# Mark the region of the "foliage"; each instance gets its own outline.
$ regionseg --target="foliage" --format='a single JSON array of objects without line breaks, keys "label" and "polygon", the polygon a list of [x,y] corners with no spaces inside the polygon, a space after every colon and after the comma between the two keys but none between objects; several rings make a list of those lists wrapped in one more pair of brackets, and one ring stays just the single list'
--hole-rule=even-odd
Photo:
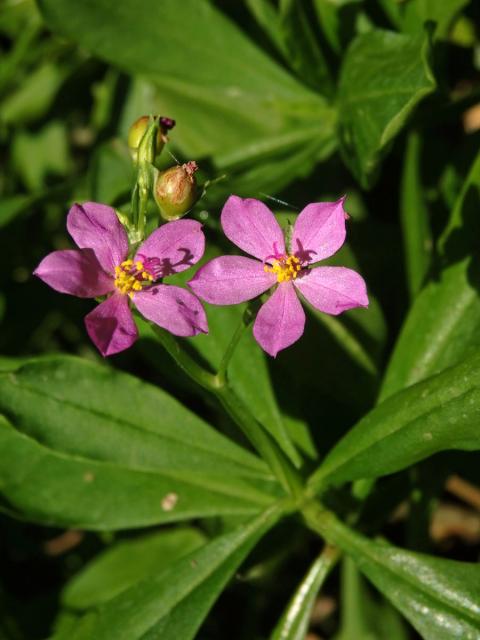
[{"label": "foliage", "polygon": [[[468,538],[460,521],[439,540],[430,527],[445,506],[450,478],[460,476],[469,489],[456,497],[479,508],[480,322],[479,5],[469,0],[247,0],[243,4],[218,0],[80,0],[5,0],[0,7],[0,217],[2,260],[0,359],[0,639],[215,640],[303,640],[308,632],[339,640],[480,639],[479,535]],[[73,202],[98,201],[122,212],[132,241],[145,213],[148,234],[161,222],[154,200],[141,189],[172,164],[197,161],[200,198],[188,215],[201,222],[208,242],[205,256],[195,269],[165,277],[166,284],[185,287],[199,265],[233,250],[221,230],[220,213],[229,194],[264,200],[287,231],[308,202],[334,201],[346,194],[348,241],[326,264],[360,271],[367,283],[370,306],[333,317],[310,307],[303,339],[271,358],[259,348],[249,327],[259,305],[206,306],[209,334],[177,339],[135,315],[140,337],[134,348],[104,361],[89,342],[82,320],[92,303],[53,292],[30,275],[47,252],[73,247],[65,231],[65,215]],[[160,156],[132,160],[127,141],[129,126],[144,114],[161,114],[177,121]],[[339,609],[318,615],[328,601]]]}]

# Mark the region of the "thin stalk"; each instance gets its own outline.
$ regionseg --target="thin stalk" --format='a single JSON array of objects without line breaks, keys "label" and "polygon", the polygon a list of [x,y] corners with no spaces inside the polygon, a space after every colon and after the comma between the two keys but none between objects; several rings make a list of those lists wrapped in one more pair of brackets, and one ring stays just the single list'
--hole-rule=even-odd
[{"label": "thin stalk", "polygon": [[303,492],[303,483],[301,477],[275,441],[258,421],[247,406],[226,383],[214,392],[220,402],[227,412],[233,419],[253,446],[269,466],[286,491],[293,496],[300,497]]},{"label": "thin stalk", "polygon": [[218,387],[217,377],[202,367],[181,347],[172,334],[152,323],[149,324],[151,328],[159,341],[181,369],[193,380],[202,387],[207,390],[214,393]]},{"label": "thin stalk", "polygon": [[219,401],[241,430],[258,453],[265,461],[284,488],[291,495],[299,497],[303,490],[303,483],[301,477],[275,441],[257,420],[248,407],[234,392],[225,379],[211,373],[198,364],[180,345],[170,333],[152,324],[151,328],[163,346],[183,371],[198,384],[216,396]]},{"label": "thin stalk", "polygon": [[237,346],[245,331],[251,323],[253,319],[253,315],[250,310],[250,308],[247,308],[242,316],[241,320],[235,331],[222,359],[217,373],[217,377],[221,386],[227,383],[227,373],[229,364]]}]

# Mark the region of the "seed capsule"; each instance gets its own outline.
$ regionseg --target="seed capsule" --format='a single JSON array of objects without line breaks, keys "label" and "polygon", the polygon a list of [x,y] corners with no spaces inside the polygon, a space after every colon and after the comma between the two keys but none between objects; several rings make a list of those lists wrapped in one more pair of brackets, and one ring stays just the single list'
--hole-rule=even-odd
[{"label": "seed capsule", "polygon": [[191,209],[198,197],[197,183],[194,175],[198,168],[196,162],[192,161],[185,164],[173,166],[165,171],[158,173],[155,183],[154,190],[154,196],[162,217],[167,220],[174,220],[180,218],[184,215]]}]

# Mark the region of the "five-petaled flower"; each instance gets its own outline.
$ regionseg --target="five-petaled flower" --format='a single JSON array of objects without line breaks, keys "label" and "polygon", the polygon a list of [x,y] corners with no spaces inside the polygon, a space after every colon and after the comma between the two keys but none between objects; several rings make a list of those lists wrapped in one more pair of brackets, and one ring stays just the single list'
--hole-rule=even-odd
[{"label": "five-petaled flower", "polygon": [[131,301],[144,317],[178,336],[191,336],[208,331],[206,316],[202,305],[192,293],[180,287],[157,283],[164,276],[183,271],[198,261],[203,256],[205,241],[200,223],[192,220],[180,220],[163,225],[152,233],[139,247],[132,259],[128,259],[129,247],[127,235],[114,210],[103,204],[89,202],[82,205],[76,204],[71,208],[67,217],[67,228],[79,249],[54,251],[41,261],[34,273],[56,291],[84,298],[108,297],[85,317],[86,331],[103,356],[112,355],[130,347],[139,336],[131,311]]},{"label": "five-petaled flower", "polygon": [[274,215],[261,201],[230,196],[221,213],[221,224],[228,239],[256,259],[239,256],[223,256],[215,258],[199,269],[189,285],[198,296],[207,302],[218,305],[236,304],[255,298],[277,284],[275,291],[259,310],[253,329],[255,339],[266,352],[275,357],[279,351],[295,343],[304,332],[305,314],[297,296],[298,292],[314,307],[325,313],[336,315],[351,308],[368,306],[366,286],[362,277],[354,271],[344,267],[324,266],[316,267],[315,263],[331,256],[344,244],[346,233],[346,214],[343,207],[344,198],[334,202],[312,203],[305,207],[297,217],[293,230],[291,245],[287,250],[283,233]]}]

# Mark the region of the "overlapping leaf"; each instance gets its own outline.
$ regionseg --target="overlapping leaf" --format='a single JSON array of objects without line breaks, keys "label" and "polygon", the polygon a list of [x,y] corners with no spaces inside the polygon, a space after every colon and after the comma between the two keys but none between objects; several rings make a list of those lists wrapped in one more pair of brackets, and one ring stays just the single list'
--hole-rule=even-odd
[{"label": "overlapping leaf", "polygon": [[213,603],[235,571],[256,542],[277,520],[281,512],[277,507],[273,507],[256,518],[190,553],[155,576],[146,578],[85,616],[71,628],[54,636],[56,640],[110,640],[113,636],[117,640],[152,640],[157,637],[166,640],[192,640]]},{"label": "overlapping leaf", "polygon": [[400,470],[441,450],[456,449],[471,451],[480,449],[480,433],[478,427],[480,416],[480,353],[478,352],[462,363],[399,393],[386,400],[363,418],[331,451],[310,481],[316,489],[326,483],[338,483],[361,478],[373,478]]},{"label": "overlapping leaf", "polygon": [[426,555],[407,551],[386,543],[371,541],[355,533],[337,521],[334,526],[336,540],[340,547],[352,556],[361,570],[384,595],[404,614],[425,640],[451,640],[456,637],[465,640],[478,640],[480,636],[480,608],[478,596],[478,585],[480,581],[480,568],[478,564],[439,559]]},{"label": "overlapping leaf", "polygon": [[388,149],[389,145],[402,128],[418,103],[435,88],[435,82],[427,59],[429,47],[425,37],[413,37],[382,30],[372,30],[357,37],[350,46],[345,56],[339,82],[339,117],[341,148],[345,162],[364,188],[368,188],[373,182],[380,159]]},{"label": "overlapping leaf", "polygon": [[253,513],[271,500],[271,490],[277,492],[263,463],[216,432],[166,393],[130,376],[74,358],[54,357],[30,361],[13,371],[2,373],[0,379],[0,409],[12,422],[2,421],[0,436],[5,457],[0,472],[2,494],[10,505],[31,518],[44,522],[90,528],[111,528],[130,527],[223,513]]}]

